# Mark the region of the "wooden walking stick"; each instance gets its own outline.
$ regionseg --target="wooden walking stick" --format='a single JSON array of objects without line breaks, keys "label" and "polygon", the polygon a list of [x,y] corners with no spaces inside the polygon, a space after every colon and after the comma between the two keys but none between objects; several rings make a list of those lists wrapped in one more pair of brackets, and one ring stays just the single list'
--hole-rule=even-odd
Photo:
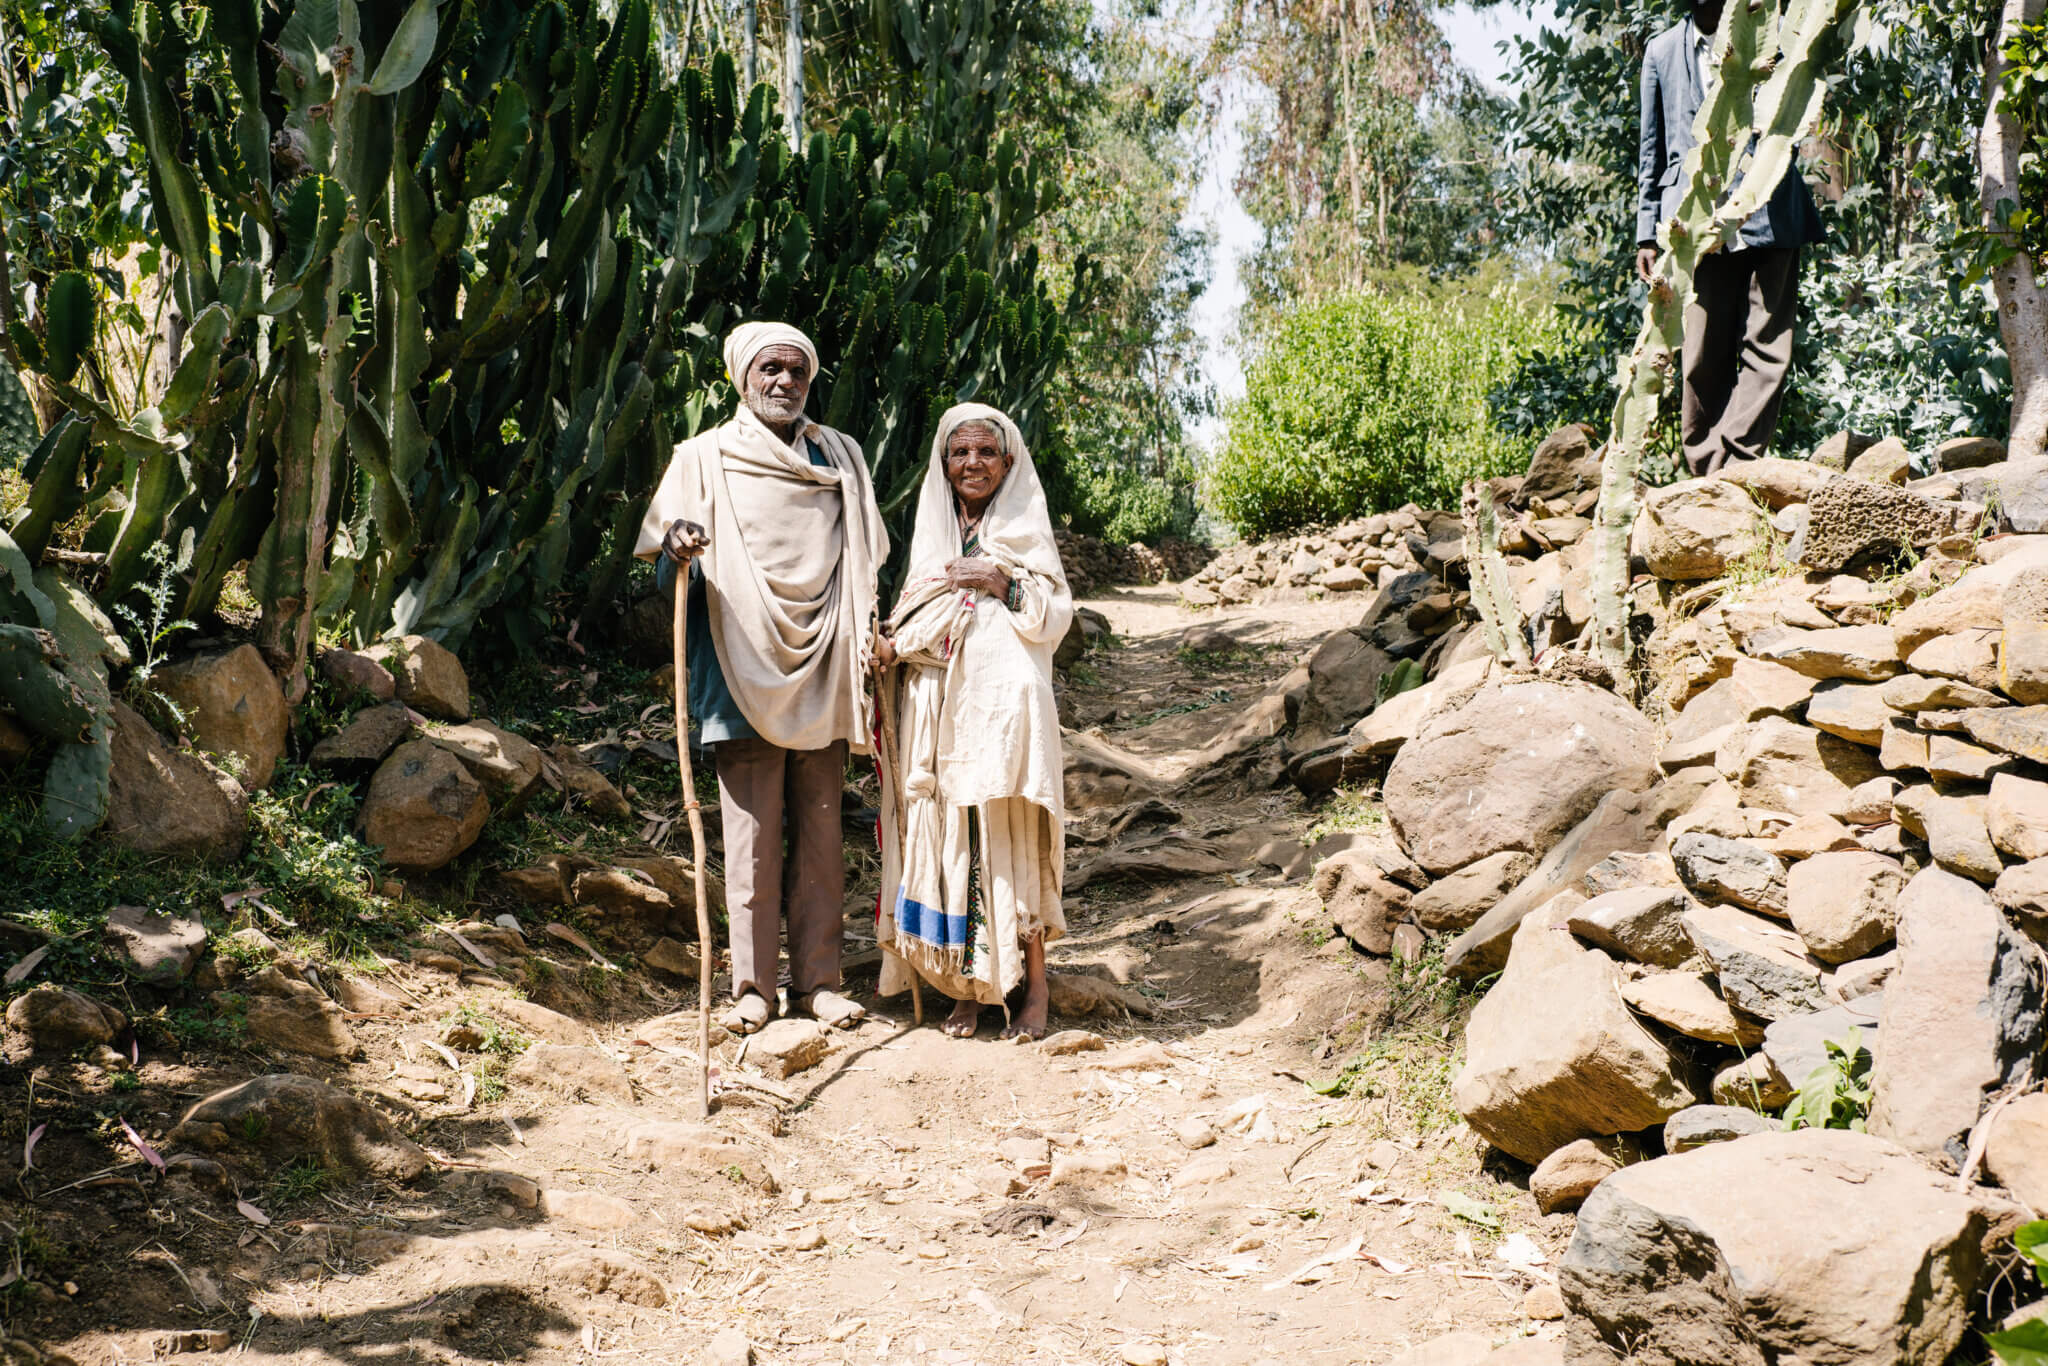
[{"label": "wooden walking stick", "polygon": [[[896,680],[885,672],[878,683],[877,694],[879,726],[878,745],[878,773],[889,786],[899,858],[904,844],[904,795],[897,766],[900,757],[895,742]],[[909,976],[914,1023],[921,1026],[924,1022],[921,979],[916,970],[889,946],[883,952],[900,960]],[[886,896],[889,890],[885,885],[878,895]]]},{"label": "wooden walking stick", "polygon": [[686,654],[687,621],[686,612],[689,564],[683,561],[676,572],[673,611],[673,658],[676,736],[681,782],[693,845],[693,885],[700,950],[700,996],[698,1018],[698,1036],[700,1059],[700,1117],[710,1117],[710,1020],[714,950],[706,888],[706,850],[701,808],[695,789],[688,721],[688,672]]}]

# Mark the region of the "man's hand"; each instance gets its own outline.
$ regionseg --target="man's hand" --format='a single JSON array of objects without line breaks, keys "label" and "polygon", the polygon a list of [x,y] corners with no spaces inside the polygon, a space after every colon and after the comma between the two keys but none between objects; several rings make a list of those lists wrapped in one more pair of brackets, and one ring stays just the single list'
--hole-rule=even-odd
[{"label": "man's hand", "polygon": [[949,562],[946,571],[947,583],[951,588],[977,590],[1000,600],[1007,599],[1012,582],[1007,574],[993,561],[983,558],[960,557]]},{"label": "man's hand", "polygon": [[1659,248],[1654,245],[1643,245],[1638,247],[1635,259],[1635,269],[1638,278],[1647,284],[1651,281],[1653,269],[1659,253]]},{"label": "man's hand", "polygon": [[669,524],[664,535],[662,553],[670,560],[680,565],[685,564],[702,553],[708,546],[708,535],[702,527],[686,520],[678,519]]}]

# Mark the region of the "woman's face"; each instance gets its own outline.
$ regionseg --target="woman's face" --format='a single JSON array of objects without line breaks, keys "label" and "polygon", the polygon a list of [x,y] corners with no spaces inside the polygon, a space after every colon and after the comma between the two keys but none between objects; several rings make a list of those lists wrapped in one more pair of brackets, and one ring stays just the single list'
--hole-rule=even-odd
[{"label": "woman's face", "polygon": [[971,422],[957,427],[948,438],[945,457],[945,472],[950,485],[961,502],[972,509],[984,504],[995,494],[1012,466],[1012,458],[1003,452],[996,432],[987,423]]}]

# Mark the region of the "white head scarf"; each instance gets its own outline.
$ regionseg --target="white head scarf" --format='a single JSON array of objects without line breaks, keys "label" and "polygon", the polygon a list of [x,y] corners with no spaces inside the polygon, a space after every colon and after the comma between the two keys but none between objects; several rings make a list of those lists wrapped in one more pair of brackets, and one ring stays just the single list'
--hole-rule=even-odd
[{"label": "white head scarf", "polygon": [[779,345],[791,346],[803,352],[809,361],[811,376],[815,381],[819,360],[815,346],[805,333],[789,324],[770,322],[746,322],[738,325],[728,335],[722,350],[728,376],[735,387],[744,391],[744,376],[756,357],[768,347]]},{"label": "white head scarf", "polygon": [[953,406],[942,415],[931,448],[929,467],[920,493],[910,550],[908,581],[943,575],[947,563],[960,555],[961,539],[954,494],[945,472],[945,458],[949,437],[962,425],[979,422],[994,430],[1004,453],[1011,458],[1011,467],[983,515],[979,530],[981,553],[1011,568],[1026,568],[1066,586],[1042,485],[1019,428],[1006,414],[985,404],[966,403]]}]

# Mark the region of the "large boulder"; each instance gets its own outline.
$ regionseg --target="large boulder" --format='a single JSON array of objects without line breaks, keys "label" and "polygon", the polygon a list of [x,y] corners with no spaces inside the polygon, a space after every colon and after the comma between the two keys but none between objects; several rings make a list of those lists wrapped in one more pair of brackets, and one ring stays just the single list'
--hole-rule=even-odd
[{"label": "large boulder", "polygon": [[457,657],[434,639],[419,635],[407,635],[397,640],[380,642],[362,653],[388,669],[394,677],[398,699],[429,716],[458,722],[470,718],[470,683]]},{"label": "large boulder", "polygon": [[1455,1080],[1455,1102],[1471,1127],[1495,1146],[1526,1162],[1536,1163],[1576,1139],[1632,1132],[1650,1127],[1700,1099],[1688,1066],[1637,1020],[1619,998],[1620,968],[1612,958],[1577,941],[1565,928],[1583,898],[1567,892],[1520,922],[1505,973],[1475,1009],[1466,1029],[1466,1059]]},{"label": "large boulder", "polygon": [[1870,1133],[1892,1139],[1922,1157],[1961,1162],[1968,1134],[1978,1120],[1990,1091],[2034,1078],[2037,1059],[2048,1039],[2048,975],[2039,949],[2010,928],[1983,887],[1939,868],[1925,868],[1915,876],[1898,899],[1898,965],[1886,983],[1882,1019],[1883,1046],[1873,1067]]},{"label": "large boulder", "polygon": [[1811,1129],[1750,1136],[1629,1167],[1603,1180],[1583,1205],[1558,1280],[1570,1309],[1568,1354],[1573,1361],[1663,1366],[1832,1366],[1882,1362],[1892,1366],[1939,1366],[1963,1338],[1982,1261],[1986,1220],[1980,1206],[1894,1145],[1861,1133]]},{"label": "large boulder", "polygon": [[1351,850],[1323,861],[1316,869],[1312,887],[1338,931],[1361,951],[1384,956],[1391,951],[1394,927],[1408,916],[1410,892],[1383,877],[1367,850]]},{"label": "large boulder", "polygon": [[1504,850],[1434,881],[1413,897],[1411,908],[1416,924],[1433,933],[1455,933],[1466,929],[1519,884],[1535,866],[1536,858],[1519,850]]},{"label": "large boulder", "polygon": [[1695,947],[1715,970],[1723,998],[1748,1015],[1767,1021],[1827,1007],[1827,966],[1806,953],[1802,940],[1788,928],[1762,917],[1728,905],[1696,905],[1687,911],[1682,921]]},{"label": "large boulder", "polygon": [[1390,824],[1412,857],[1433,874],[1449,873],[1505,849],[1542,856],[1611,791],[1641,791],[1656,781],[1654,730],[1644,717],[1614,695],[1590,685],[1550,680],[1520,679],[1484,686],[1458,707],[1429,719],[1393,761],[1383,790]]},{"label": "large boulder", "polygon": [[1881,681],[1901,673],[1903,666],[1893,632],[1884,625],[1862,625],[1815,630],[1776,626],[1750,638],[1745,649],[1752,656],[1783,665],[1814,679],[1848,679],[1869,682]]},{"label": "large boulder", "polygon": [[119,700],[113,702],[112,762],[105,833],[116,845],[148,856],[167,855],[229,860],[240,857],[247,834],[247,795],[239,782],[201,756],[170,748],[141,716]]},{"label": "large boulder", "polygon": [[1657,489],[1646,495],[1632,536],[1632,551],[1643,557],[1652,575],[1665,580],[1711,579],[1723,573],[1730,563],[1751,553],[1761,544],[1767,544],[1771,535],[1767,520],[1756,502],[1739,486],[1717,479],[1692,479]]},{"label": "large boulder", "polygon": [[289,729],[289,714],[280,684],[255,646],[246,643],[231,650],[176,663],[159,670],[153,681],[156,688],[182,710],[185,726],[199,749],[222,761],[248,791],[266,788],[284,751]]},{"label": "large boulder", "polygon": [[1298,734],[1308,737],[1323,737],[1342,733],[1373,709],[1378,683],[1397,661],[1364,639],[1358,632],[1346,629],[1331,634],[1312,654],[1307,662],[1308,684],[1294,719]]},{"label": "large boulder", "polygon": [[1814,491],[1831,476],[1825,468],[1807,460],[1772,457],[1759,459],[1731,461],[1714,476],[1740,487],[1774,511],[1792,505],[1806,502]]},{"label": "large boulder", "polygon": [[452,754],[429,740],[412,740],[400,746],[384,761],[373,777],[359,817],[364,841],[381,849],[385,863],[411,871],[431,871],[442,867],[474,843],[489,816],[489,805],[481,786]]},{"label": "large boulder", "polygon": [[403,1135],[389,1118],[358,1098],[309,1077],[280,1073],[259,1077],[210,1095],[189,1109],[171,1136],[172,1143],[215,1151],[246,1146],[279,1163],[309,1155],[327,1166],[409,1182],[430,1165],[425,1151]]}]

